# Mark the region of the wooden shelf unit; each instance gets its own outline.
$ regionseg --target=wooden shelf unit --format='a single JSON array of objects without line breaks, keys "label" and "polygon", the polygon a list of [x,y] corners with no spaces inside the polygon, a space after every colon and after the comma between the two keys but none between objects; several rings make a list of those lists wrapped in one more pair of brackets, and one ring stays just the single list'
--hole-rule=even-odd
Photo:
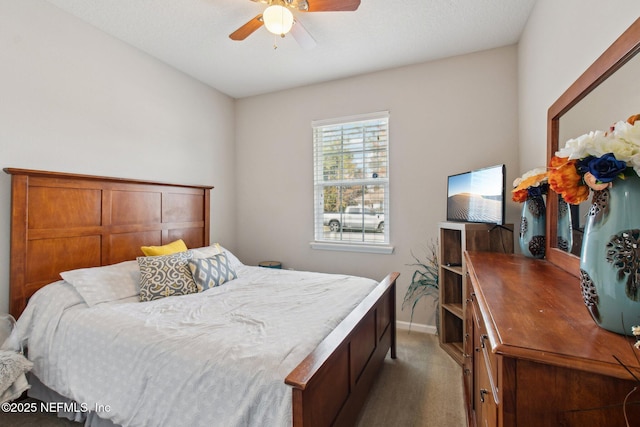
[{"label": "wooden shelf unit", "polygon": [[465,316],[466,306],[470,293],[464,256],[465,251],[484,251],[508,253],[513,253],[513,225],[500,225],[477,223],[453,222],[440,222],[439,227],[439,277],[440,329],[439,334],[441,347],[462,365],[464,360],[466,336],[468,337]]}]

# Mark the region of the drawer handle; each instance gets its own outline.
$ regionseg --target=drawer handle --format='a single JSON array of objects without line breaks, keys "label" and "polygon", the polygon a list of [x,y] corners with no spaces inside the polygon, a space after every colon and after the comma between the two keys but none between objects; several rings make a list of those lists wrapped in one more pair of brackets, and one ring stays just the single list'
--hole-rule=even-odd
[{"label": "drawer handle", "polygon": [[489,394],[488,390],[484,389],[480,389],[480,400],[483,404],[485,401],[485,395]]},{"label": "drawer handle", "polygon": [[486,369],[488,374],[490,384],[494,400],[496,405],[499,405],[498,391],[494,381],[494,379],[491,367],[489,360],[489,356],[487,346],[485,345],[485,341],[488,340],[488,336],[486,334],[482,334],[480,338],[485,364]]}]

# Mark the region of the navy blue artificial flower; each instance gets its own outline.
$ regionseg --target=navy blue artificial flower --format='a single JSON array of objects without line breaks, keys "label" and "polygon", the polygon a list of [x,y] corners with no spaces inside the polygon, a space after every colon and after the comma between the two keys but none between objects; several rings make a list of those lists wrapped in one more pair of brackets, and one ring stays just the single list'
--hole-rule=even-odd
[{"label": "navy blue artificial flower", "polygon": [[627,163],[616,159],[613,153],[608,153],[599,158],[592,157],[591,161],[588,162],[588,170],[599,182],[606,183],[611,182],[621,174],[624,172],[627,167]]},{"label": "navy blue artificial flower", "polygon": [[532,186],[528,188],[528,194],[529,198],[532,198],[543,197],[541,196],[547,194],[548,190],[548,183],[544,183],[538,186]]}]

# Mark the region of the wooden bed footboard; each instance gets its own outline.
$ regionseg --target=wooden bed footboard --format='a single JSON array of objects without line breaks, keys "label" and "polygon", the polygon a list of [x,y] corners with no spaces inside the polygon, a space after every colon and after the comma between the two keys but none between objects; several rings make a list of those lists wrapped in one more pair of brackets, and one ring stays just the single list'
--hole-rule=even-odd
[{"label": "wooden bed footboard", "polygon": [[353,426],[364,403],[368,393],[390,348],[392,358],[396,359],[396,280],[400,273],[395,272],[389,274],[319,345],[316,349],[303,360],[285,379],[285,383],[292,386],[293,412],[293,427],[302,427]]}]

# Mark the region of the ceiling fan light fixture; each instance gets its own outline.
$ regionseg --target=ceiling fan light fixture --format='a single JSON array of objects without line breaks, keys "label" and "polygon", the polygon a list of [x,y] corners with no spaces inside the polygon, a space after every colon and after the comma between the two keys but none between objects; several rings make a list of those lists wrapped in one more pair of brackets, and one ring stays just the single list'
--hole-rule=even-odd
[{"label": "ceiling fan light fixture", "polygon": [[283,36],[289,32],[293,25],[293,15],[289,9],[281,5],[271,5],[265,9],[262,16],[263,18],[264,24],[268,31],[274,34]]}]

